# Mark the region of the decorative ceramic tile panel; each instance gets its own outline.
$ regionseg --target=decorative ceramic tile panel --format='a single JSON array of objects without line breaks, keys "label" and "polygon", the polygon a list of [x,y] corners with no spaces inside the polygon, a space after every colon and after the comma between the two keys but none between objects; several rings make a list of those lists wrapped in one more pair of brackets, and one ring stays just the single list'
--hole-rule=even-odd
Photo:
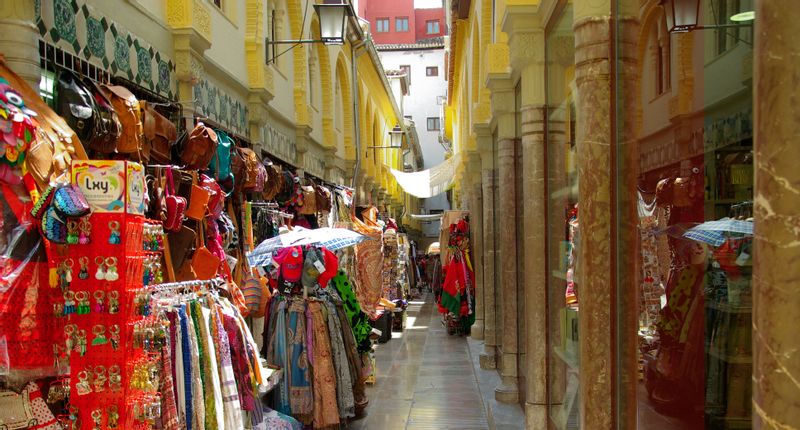
[{"label": "decorative ceramic tile panel", "polygon": [[295,137],[287,134],[276,128],[273,125],[269,124],[262,128],[262,135],[264,140],[263,149],[269,153],[291,164],[296,163],[296,144]]},{"label": "decorative ceramic tile panel", "polygon": [[225,92],[213,84],[206,80],[201,80],[198,84],[194,86],[194,97],[196,110],[198,115],[207,117],[214,121],[219,123],[230,130],[243,136],[249,137],[249,110],[244,102],[236,99]]},{"label": "decorative ceramic tile panel", "polygon": [[107,71],[113,75],[123,77],[143,87],[172,100],[177,100],[175,76],[175,63],[169,58],[156,50],[143,38],[136,35],[109,17],[102,14],[82,0],[35,0],[36,25],[43,40],[66,52],[77,56]]}]

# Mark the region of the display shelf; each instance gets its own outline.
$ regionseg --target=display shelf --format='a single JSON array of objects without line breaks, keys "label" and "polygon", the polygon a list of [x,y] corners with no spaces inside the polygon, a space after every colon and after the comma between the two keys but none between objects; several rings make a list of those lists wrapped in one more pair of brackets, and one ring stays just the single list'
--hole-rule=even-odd
[{"label": "display shelf", "polygon": [[712,356],[728,363],[735,364],[752,364],[753,362],[752,356],[737,356],[724,354],[715,347],[709,347],[708,354]]},{"label": "display shelf", "polygon": [[752,314],[752,307],[748,306],[733,306],[726,304],[708,302],[706,305],[707,308],[718,310],[722,312],[734,314]]},{"label": "display shelf", "polygon": [[561,359],[567,366],[568,368],[576,373],[579,373],[579,362],[577,357],[575,357],[571,354],[567,353],[563,348],[557,347],[553,347],[553,351],[557,357]]}]

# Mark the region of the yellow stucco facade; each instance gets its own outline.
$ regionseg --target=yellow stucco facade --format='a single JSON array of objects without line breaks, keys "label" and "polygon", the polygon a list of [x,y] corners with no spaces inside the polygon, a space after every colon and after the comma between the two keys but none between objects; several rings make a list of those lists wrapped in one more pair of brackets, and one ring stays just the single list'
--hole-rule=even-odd
[{"label": "yellow stucco facade", "polygon": [[[403,122],[369,34],[349,21],[348,26],[354,35],[341,46],[306,44],[268,46],[267,40],[319,39],[318,20],[311,0],[223,0],[218,7],[212,0],[124,0],[104,1],[82,0],[9,0],[0,9],[0,27],[16,36],[0,42],[0,49],[31,83],[38,84],[39,40],[66,53],[80,57],[112,75],[119,75],[181,104],[186,122],[203,116],[252,141],[254,146],[304,171],[331,182],[357,186],[358,204],[374,203],[396,217],[418,211],[417,199],[408,197],[397,184],[389,169],[403,170],[400,150],[366,150],[366,146],[388,146],[390,129]],[[117,38],[129,51],[130,64],[115,57],[118,51]],[[94,38],[107,40],[104,53],[92,52]],[[73,9],[75,20],[61,20],[56,11]],[[99,36],[91,31],[93,22],[104,22],[106,27]],[[414,229],[420,227],[408,217],[403,221]],[[357,104],[353,104],[353,88],[357,88]],[[361,142],[361,151],[356,150],[356,142]]]}]

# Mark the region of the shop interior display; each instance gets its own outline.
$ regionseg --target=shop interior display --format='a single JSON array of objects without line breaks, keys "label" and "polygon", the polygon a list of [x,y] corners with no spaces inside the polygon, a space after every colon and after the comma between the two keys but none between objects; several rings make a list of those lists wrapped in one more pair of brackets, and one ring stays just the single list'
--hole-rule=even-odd
[{"label": "shop interior display", "polygon": [[[181,117],[182,107],[131,84],[93,81],[76,70],[55,69],[56,91],[44,100],[0,60],[0,204],[0,260],[0,429],[215,429],[328,427],[343,424],[362,415],[368,402],[363,385],[374,369],[371,321],[384,294],[391,300],[406,300],[410,288],[397,239],[402,230],[395,223],[385,234],[375,207],[365,207],[365,217],[354,217],[352,189],[311,176],[266,153],[256,154],[251,141],[203,117]],[[361,238],[328,248],[312,237],[303,247],[281,246],[256,265],[249,256],[261,244],[284,233],[335,226]],[[384,260],[391,266],[381,279]]]},{"label": "shop interior display", "polygon": [[642,378],[649,402],[667,414],[677,416],[683,424],[721,428],[749,427],[752,418],[750,376],[752,372],[751,328],[752,218],[752,154],[749,147],[730,146],[713,149],[703,157],[686,160],[668,176],[661,172],[651,172],[650,177],[667,176],[657,182],[654,193],[640,192],[639,214],[642,266],[639,342],[642,364]]}]

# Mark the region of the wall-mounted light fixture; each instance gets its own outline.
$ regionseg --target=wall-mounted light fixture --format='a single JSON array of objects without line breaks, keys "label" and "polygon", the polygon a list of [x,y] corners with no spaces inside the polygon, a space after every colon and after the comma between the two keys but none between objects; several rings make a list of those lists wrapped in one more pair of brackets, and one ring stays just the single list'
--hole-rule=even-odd
[{"label": "wall-mounted light fixture", "polygon": [[390,139],[390,146],[370,146],[367,148],[374,149],[401,149],[403,137],[405,133],[399,125],[395,125],[391,131],[389,131]]},{"label": "wall-mounted light fixture", "polygon": [[727,24],[703,25],[699,24],[701,0],[661,0],[661,4],[665,11],[667,26],[667,30],[671,33],[675,33],[688,32],[696,30],[714,29],[734,27],[743,27],[752,25],[751,21],[756,17],[753,11],[738,13],[730,18],[736,24]]},{"label": "wall-mounted light fixture", "polygon": [[271,56],[269,50],[271,46],[287,44],[300,46],[301,44],[318,43],[322,43],[326,45],[343,45],[346,34],[346,29],[347,19],[350,12],[350,5],[340,0],[332,2],[331,1],[321,4],[314,4],[313,6],[318,17],[320,39],[275,40],[271,42],[268,38],[265,41],[267,51],[266,56],[268,64],[273,63],[278,56]]}]

